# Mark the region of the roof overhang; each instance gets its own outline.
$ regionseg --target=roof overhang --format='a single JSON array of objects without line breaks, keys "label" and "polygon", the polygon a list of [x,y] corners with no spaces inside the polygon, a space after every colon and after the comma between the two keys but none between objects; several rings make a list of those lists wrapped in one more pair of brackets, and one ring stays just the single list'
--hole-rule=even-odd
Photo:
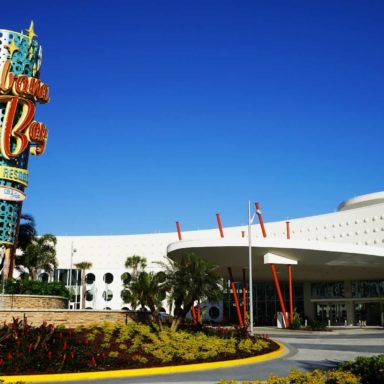
[{"label": "roof overhang", "polygon": [[[252,262],[255,278],[270,279],[269,267],[264,264],[264,256],[269,253],[289,259],[296,260],[298,264],[295,268],[296,279],[303,280],[344,279],[372,279],[384,277],[384,248],[365,246],[360,246],[346,243],[292,240],[284,239],[253,239],[252,250]],[[247,238],[221,238],[217,239],[187,240],[168,244],[167,253],[171,258],[176,258],[187,252],[193,252],[218,265],[224,274],[227,268],[231,267],[237,279],[241,277],[242,269],[248,269],[249,261],[249,246]],[[286,277],[285,271],[281,270],[282,279]]]}]

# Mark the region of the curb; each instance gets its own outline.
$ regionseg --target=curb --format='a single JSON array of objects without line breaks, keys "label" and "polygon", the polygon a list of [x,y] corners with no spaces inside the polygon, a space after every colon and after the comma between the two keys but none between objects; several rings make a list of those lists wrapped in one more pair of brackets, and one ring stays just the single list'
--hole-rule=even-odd
[{"label": "curb", "polygon": [[27,383],[50,382],[72,381],[81,380],[118,378],[144,376],[161,375],[179,373],[184,373],[203,370],[226,368],[254,363],[261,362],[279,357],[284,354],[285,350],[284,345],[280,342],[273,340],[279,345],[279,349],[273,352],[263,355],[248,358],[232,360],[195,364],[149,368],[144,368],[95,372],[66,373],[58,374],[25,375],[13,376],[0,376],[0,379],[4,380],[7,383],[14,383],[18,381],[23,381]]}]

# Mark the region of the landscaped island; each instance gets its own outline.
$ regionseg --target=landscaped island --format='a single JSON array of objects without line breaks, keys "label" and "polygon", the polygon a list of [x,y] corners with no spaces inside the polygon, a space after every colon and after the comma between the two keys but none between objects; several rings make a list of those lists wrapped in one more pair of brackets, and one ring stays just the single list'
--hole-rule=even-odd
[{"label": "landscaped island", "polygon": [[65,329],[44,323],[39,327],[32,327],[15,318],[12,324],[3,324],[0,330],[0,375],[6,375],[94,371],[164,366],[186,364],[243,358],[267,353],[279,349],[279,345],[265,336],[249,337],[243,329],[207,328],[198,331],[188,330],[173,331],[165,326],[161,331],[156,325],[109,323],[105,323],[74,329]]}]

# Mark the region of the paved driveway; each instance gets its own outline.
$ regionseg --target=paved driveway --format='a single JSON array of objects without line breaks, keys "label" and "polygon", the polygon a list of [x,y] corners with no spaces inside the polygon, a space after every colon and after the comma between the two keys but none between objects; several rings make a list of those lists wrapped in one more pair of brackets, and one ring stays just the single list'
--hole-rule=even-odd
[{"label": "paved driveway", "polygon": [[139,377],[119,379],[103,379],[92,382],[100,384],[147,384],[151,383],[164,384],[173,383],[206,384],[216,383],[221,379],[251,380],[256,378],[265,379],[272,373],[279,375],[285,375],[293,368],[298,368],[305,371],[311,370],[316,368],[327,369],[335,367],[338,362],[355,358],[357,356],[367,356],[384,353],[384,329],[377,328],[351,329],[338,329],[331,332],[319,332],[307,333],[291,331],[279,331],[275,329],[258,329],[256,333],[268,333],[270,337],[280,341],[286,346],[287,352],[283,357],[274,360],[232,368],[227,368],[179,374]]}]

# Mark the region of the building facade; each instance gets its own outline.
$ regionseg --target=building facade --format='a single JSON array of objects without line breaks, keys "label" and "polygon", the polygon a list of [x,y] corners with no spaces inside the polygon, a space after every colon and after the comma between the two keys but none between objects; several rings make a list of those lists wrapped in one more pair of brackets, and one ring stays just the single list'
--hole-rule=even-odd
[{"label": "building facade", "polygon": [[[349,199],[339,205],[338,210],[332,213],[290,220],[289,227],[285,221],[265,223],[266,237],[263,236],[259,223],[251,225],[254,316],[255,325],[275,325],[277,312],[281,311],[281,303],[277,297],[271,267],[274,263],[285,304],[289,308],[288,270],[286,265],[292,265],[293,281],[293,304],[296,311],[309,320],[317,319],[334,325],[355,324],[363,320],[369,325],[383,325],[384,319],[384,191]],[[218,265],[224,277],[228,278],[228,266],[233,274],[238,295],[242,301],[243,275],[247,275],[245,287],[248,291],[249,251],[248,226],[223,228],[223,233],[216,229],[183,232],[180,241],[177,232],[169,233],[117,236],[59,236],[57,246],[59,268],[55,273],[55,279],[72,285],[77,291],[77,299],[71,304],[73,308],[81,308],[80,272],[74,268],[74,264],[84,261],[92,262],[92,268],[86,272],[86,291],[84,306],[89,309],[129,309],[120,296],[124,280],[130,272],[124,266],[127,256],[138,255],[147,258],[149,270],[160,271],[159,263],[166,255],[177,258],[184,252],[194,252]],[[222,303],[206,304],[205,319],[215,321],[236,321],[235,307],[228,283]]]}]

